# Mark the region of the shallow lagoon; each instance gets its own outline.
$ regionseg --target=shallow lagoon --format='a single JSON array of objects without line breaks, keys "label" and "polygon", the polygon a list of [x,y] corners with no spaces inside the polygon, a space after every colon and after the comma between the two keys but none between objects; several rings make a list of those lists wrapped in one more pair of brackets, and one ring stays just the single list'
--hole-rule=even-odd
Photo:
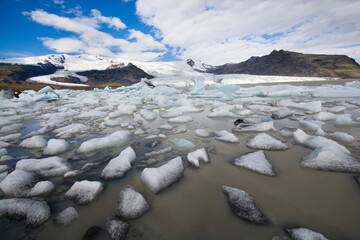
[{"label": "shallow lagoon", "polygon": [[[275,97],[258,97],[253,89],[241,89],[241,94],[233,95],[231,100],[221,101],[221,92],[208,94],[201,93],[189,95],[187,89],[179,89],[181,93],[167,94],[170,88],[160,92],[155,92],[145,86],[139,88],[92,92],[72,92],[60,91],[58,100],[49,102],[45,101],[34,103],[28,98],[27,102],[15,100],[3,100],[1,104],[2,112],[16,111],[13,116],[25,116],[17,119],[7,116],[0,117],[23,123],[27,126],[21,132],[22,136],[37,130],[46,124],[54,123],[57,128],[74,123],[81,123],[90,128],[85,131],[77,133],[67,140],[71,145],[70,151],[57,155],[66,159],[73,170],[79,169],[88,162],[100,163],[96,167],[76,177],[70,178],[57,177],[49,179],[57,185],[55,191],[44,198],[51,207],[51,217],[47,222],[38,228],[25,227],[25,222],[1,218],[0,223],[0,233],[8,239],[28,238],[45,239],[81,239],[90,227],[99,225],[103,230],[96,239],[109,239],[105,226],[106,219],[115,217],[115,209],[120,190],[128,184],[143,195],[151,207],[150,211],[138,219],[127,221],[131,226],[127,239],[217,239],[221,238],[270,239],[275,236],[285,236],[284,228],[305,227],[321,233],[330,239],[357,239],[360,235],[358,224],[360,213],[359,201],[360,197],[359,186],[353,178],[356,174],[316,170],[302,167],[298,162],[313,150],[294,143],[292,138],[281,138],[278,131],[285,128],[293,132],[299,127],[299,120],[312,118],[315,113],[290,107],[295,115],[281,120],[274,120],[275,131],[267,131],[268,134],[283,141],[290,149],[283,151],[263,151],[277,173],[276,177],[265,176],[249,170],[232,165],[230,160],[256,150],[247,148],[246,144],[258,133],[233,131],[241,143],[227,143],[215,140],[215,137],[202,138],[195,135],[194,129],[226,130],[232,132],[235,118],[224,117],[214,118],[207,117],[217,104],[224,109],[223,101],[229,105],[243,105],[243,109],[254,109],[253,105],[265,105],[262,109],[257,107],[250,115],[240,117],[252,121],[268,121],[271,114],[268,107],[277,107],[278,101],[290,99],[295,102],[307,102],[322,101],[322,112],[333,106],[345,106],[346,110],[335,115],[350,114],[354,124],[346,126],[334,125],[335,120],[325,121],[321,128],[328,133],[338,131],[349,133],[356,139],[351,143],[338,142],[349,150],[354,158],[360,159],[360,134],[356,119],[360,116],[359,103],[360,98],[312,98],[310,90],[298,89],[291,96]],[[99,176],[109,160],[117,156],[128,145],[132,146],[136,153],[138,162],[145,159],[144,153],[171,146],[173,151],[155,157],[158,161],[156,167],[177,156],[181,156],[185,167],[184,178],[157,194],[152,193],[139,179],[143,168],[137,168],[137,163],[123,178],[112,180],[104,180]],[[220,189],[223,184],[245,190],[254,200],[269,222],[265,225],[254,225],[238,218],[232,214],[225,195]],[[106,136],[113,132],[126,129],[132,133],[132,139],[126,146],[100,150],[94,153],[78,154],[76,152],[82,142],[95,137]],[[64,193],[76,181],[85,179],[105,183],[105,189],[95,201],[86,206],[78,206],[71,200],[65,198]],[[173,134],[173,130],[157,130],[158,125],[167,124],[167,119],[161,117],[171,106],[163,106],[170,103],[179,104],[181,97],[185,99],[180,102],[204,109],[203,111],[183,114],[193,116],[194,121],[187,123],[171,123],[179,128],[186,126],[186,133]],[[210,158],[210,164],[201,163],[198,170],[186,162],[186,155],[190,150],[180,149],[169,142],[176,138],[185,138],[193,142],[197,148],[205,147]],[[133,114],[119,117],[119,125],[111,127],[107,126],[108,117],[77,118],[78,114],[96,110],[108,114],[115,111],[121,103],[134,104],[140,97],[143,104],[137,104],[137,108]],[[11,166],[10,171],[14,168],[18,158],[25,156],[32,158],[43,158],[42,150],[27,150],[17,147],[21,140],[15,140],[7,150],[9,155],[17,159],[1,163]],[[69,226],[57,226],[53,220],[63,209],[72,205],[78,212],[79,218]],[[158,114],[157,119],[150,121],[143,120],[139,112],[141,108],[155,109]],[[160,144],[153,149],[143,137],[161,133],[166,134],[166,139],[159,138]],[[47,140],[56,137],[52,131],[41,135]],[[133,134],[140,128],[147,132],[143,136]],[[242,110],[236,108],[229,111],[236,113]],[[314,135],[315,131],[305,130],[309,134]],[[246,92],[249,96],[243,97]]]}]

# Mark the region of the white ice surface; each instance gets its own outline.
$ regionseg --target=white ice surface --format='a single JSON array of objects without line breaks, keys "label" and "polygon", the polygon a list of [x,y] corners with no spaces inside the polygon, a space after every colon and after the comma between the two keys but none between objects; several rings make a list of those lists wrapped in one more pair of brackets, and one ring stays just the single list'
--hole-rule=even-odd
[{"label": "white ice surface", "polygon": [[33,172],[42,177],[48,177],[63,176],[70,168],[66,160],[65,159],[54,156],[55,157],[51,157],[39,159],[25,159],[18,161],[16,165],[16,169],[18,169],[26,171]]},{"label": "white ice surface", "polygon": [[84,181],[79,181],[75,182],[72,186],[65,194],[65,196],[70,197],[68,198],[74,199],[75,203],[82,205],[87,204],[94,200],[103,190],[104,187],[102,183],[97,181],[92,181],[82,180]]},{"label": "white ice surface", "polygon": [[19,145],[19,147],[30,149],[37,148],[44,148],[47,144],[47,142],[42,136],[36,135],[37,136],[33,136],[22,141]]},{"label": "white ice surface", "polygon": [[117,157],[110,160],[110,161],[105,167],[102,171],[101,176],[102,178],[107,179],[111,179],[123,177],[127,172],[131,170],[133,164],[135,163],[136,159],[136,155],[134,151],[131,147],[128,147],[122,151],[121,152]]},{"label": "white ice surface", "polygon": [[254,152],[246,154],[238,158],[234,158],[234,165],[246,168],[247,169],[252,170],[259,173],[270,176],[275,176],[275,173],[271,164],[266,158],[264,152],[262,151],[256,151],[258,152]]},{"label": "white ice surface", "polygon": [[69,150],[70,146],[68,142],[62,139],[50,139],[47,143],[47,144],[43,152],[44,155],[57,155],[65,152]]},{"label": "white ice surface", "polygon": [[203,162],[207,163],[209,162],[209,158],[207,153],[205,149],[203,148],[199,149],[198,149],[192,152],[189,152],[187,156],[188,161],[194,166],[197,167],[199,167],[199,161],[203,161]]},{"label": "white ice surface", "polygon": [[252,139],[248,142],[247,146],[251,148],[257,149],[268,150],[283,150],[288,149],[287,145],[276,139],[265,133],[259,133]]}]

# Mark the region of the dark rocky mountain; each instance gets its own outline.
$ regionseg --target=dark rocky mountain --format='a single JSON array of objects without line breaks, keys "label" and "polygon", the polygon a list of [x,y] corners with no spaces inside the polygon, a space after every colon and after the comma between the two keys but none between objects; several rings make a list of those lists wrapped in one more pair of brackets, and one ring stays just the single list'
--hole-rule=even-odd
[{"label": "dark rocky mountain", "polygon": [[81,72],[77,72],[77,75],[86,76],[89,80],[85,83],[92,86],[101,87],[109,86],[113,87],[126,86],[136,83],[140,82],[141,78],[145,78],[150,79],[154,77],[148,74],[141,69],[130,63],[124,67],[113,68],[115,67],[108,68],[105,70],[93,70]]},{"label": "dark rocky mountain", "polygon": [[216,67],[207,72],[217,74],[241,74],[264,75],[292,76],[309,77],[328,77],[351,78],[360,78],[360,66],[354,59],[344,55],[331,55],[305,54],[281,50],[278,51],[274,50],[268,55],[260,57],[252,57],[246,61],[235,64],[228,64]]},{"label": "dark rocky mountain", "polygon": [[49,62],[45,61],[45,63],[38,63],[38,65],[23,65],[3,63],[0,63],[0,83],[11,84],[24,84],[27,79],[32,77],[51,74],[58,70],[62,68],[63,67],[56,66],[52,64]]}]

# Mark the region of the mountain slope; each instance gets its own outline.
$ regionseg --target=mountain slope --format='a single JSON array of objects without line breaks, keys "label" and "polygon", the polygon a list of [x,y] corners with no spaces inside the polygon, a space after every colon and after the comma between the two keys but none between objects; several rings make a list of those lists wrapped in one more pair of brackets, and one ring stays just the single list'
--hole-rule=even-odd
[{"label": "mountain slope", "polygon": [[252,57],[246,61],[236,64],[230,64],[219,66],[208,72],[216,74],[241,74],[264,75],[292,76],[313,77],[329,77],[352,78],[360,78],[360,65],[355,60],[344,55],[329,55],[305,54],[281,50],[279,51],[275,50],[268,55],[261,57]]}]

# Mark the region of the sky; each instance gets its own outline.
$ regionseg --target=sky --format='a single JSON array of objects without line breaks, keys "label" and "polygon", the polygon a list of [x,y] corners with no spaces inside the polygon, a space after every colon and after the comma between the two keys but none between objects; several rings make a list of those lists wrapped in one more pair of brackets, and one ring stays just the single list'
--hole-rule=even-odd
[{"label": "sky", "polygon": [[346,54],[360,62],[360,0],[227,0],[85,0],[81,1],[61,0],[0,0],[0,58],[7,58],[37,56],[56,53],[79,54],[90,54],[117,57],[129,60],[150,61],[171,61],[191,59],[200,60],[205,63],[216,65],[245,61],[252,56],[268,55],[274,48],[305,53],[328,54]]}]

